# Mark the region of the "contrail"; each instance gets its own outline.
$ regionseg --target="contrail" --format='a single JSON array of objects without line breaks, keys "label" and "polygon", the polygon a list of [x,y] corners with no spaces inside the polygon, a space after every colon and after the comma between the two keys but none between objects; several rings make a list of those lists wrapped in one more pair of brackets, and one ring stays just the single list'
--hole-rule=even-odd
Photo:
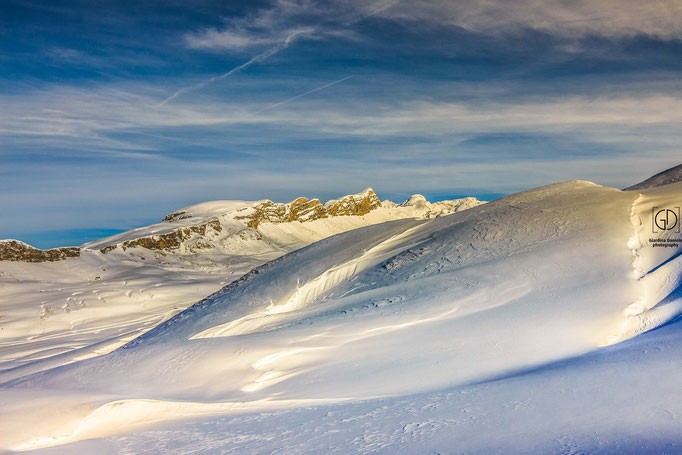
[{"label": "contrail", "polygon": [[[242,64],[219,76],[215,76],[192,86],[181,88],[156,106],[161,107],[184,93],[200,89],[212,83],[223,79],[231,75],[244,69],[253,64],[267,59],[277,53],[288,47],[293,40],[300,35],[313,34],[319,32],[319,26],[296,29],[288,35],[285,40]],[[375,4],[373,8],[365,14],[345,22],[344,25],[350,26],[392,7],[400,1],[398,0],[381,0]],[[308,92],[298,96],[254,113],[256,114],[280,105],[302,96],[308,95]],[[330,85],[341,82],[349,78],[349,77],[320,88],[313,90],[314,91],[323,89]]]},{"label": "contrail", "polygon": [[299,35],[312,32],[309,30],[297,30],[289,35],[284,41],[279,43],[273,47],[254,57],[242,64],[219,76],[215,76],[192,86],[181,88],[157,105],[157,108],[166,104],[184,93],[202,88],[212,83],[225,78],[248,67],[254,63],[264,60],[286,48]]},{"label": "contrail", "polygon": [[257,111],[252,113],[251,115],[256,115],[268,110],[272,109],[297,99],[318,91],[334,85],[340,83],[353,77],[352,75],[341,79],[324,85],[313,89],[285,100],[269,106]]}]

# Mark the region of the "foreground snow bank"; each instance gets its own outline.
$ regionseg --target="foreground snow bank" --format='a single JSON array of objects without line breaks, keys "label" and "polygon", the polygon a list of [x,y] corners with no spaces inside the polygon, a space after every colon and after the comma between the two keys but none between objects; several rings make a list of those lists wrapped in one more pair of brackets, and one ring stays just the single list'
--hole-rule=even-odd
[{"label": "foreground snow bank", "polygon": [[292,454],[346,453],[363,454],[418,454],[441,453],[492,454],[612,454],[616,455],[675,454],[680,452],[680,429],[682,425],[682,396],[679,385],[679,374],[682,369],[682,325],[680,321],[619,344],[582,356],[485,382],[420,394],[329,404],[306,402],[288,408],[284,402],[266,411],[240,410],[236,406],[217,415],[197,416],[138,429],[124,435],[88,440],[50,449],[46,454],[104,453],[227,455],[287,453]]},{"label": "foreground snow bank", "polygon": [[[11,404],[14,429],[3,434],[3,445],[17,449],[44,447],[129,431],[139,426],[198,415],[252,411],[267,412],[290,406],[353,401],[446,390],[496,378],[579,355],[650,328],[674,316],[677,303],[669,294],[679,285],[678,248],[655,248],[645,234],[648,205],[680,204],[681,184],[669,185],[641,195],[578,181],[556,184],[513,195],[454,215],[427,220],[403,220],[367,227],[328,238],[262,266],[111,354],[50,370],[4,384],[3,400]],[[57,408],[60,418],[29,425],[36,412]],[[647,317],[665,306],[667,317]],[[63,399],[51,404],[52,389]],[[35,394],[31,400],[21,393],[28,390]]]}]

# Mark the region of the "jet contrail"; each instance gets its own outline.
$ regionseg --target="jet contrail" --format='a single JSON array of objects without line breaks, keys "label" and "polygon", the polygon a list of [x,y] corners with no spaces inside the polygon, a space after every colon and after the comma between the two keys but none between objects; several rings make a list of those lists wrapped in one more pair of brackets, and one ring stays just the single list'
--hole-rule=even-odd
[{"label": "jet contrail", "polygon": [[196,90],[204,87],[212,83],[230,76],[231,75],[246,68],[252,64],[266,59],[289,46],[290,43],[299,35],[312,32],[310,30],[297,30],[292,33],[283,41],[262,53],[257,55],[246,62],[221,75],[212,77],[200,83],[187,87],[181,88],[156,106],[159,107],[164,105],[186,92]]},{"label": "jet contrail", "polygon": [[310,94],[326,88],[342,82],[349,79],[353,77],[352,75],[341,79],[324,85],[313,89],[285,100],[274,104],[252,113],[251,115],[256,115],[268,110],[269,110]]},{"label": "jet contrail", "polygon": [[[295,30],[288,35],[285,40],[242,64],[219,76],[215,76],[194,85],[182,88],[177,91],[156,106],[161,107],[184,93],[200,89],[212,83],[223,79],[233,74],[242,70],[255,63],[265,60],[288,47],[293,40],[300,35],[313,34],[318,32],[320,26],[301,28]],[[400,1],[398,0],[382,0],[375,4],[373,9],[362,15],[345,22],[346,27],[352,25],[392,7]],[[280,105],[302,96],[308,95],[308,92],[298,96],[254,113],[256,114]],[[341,80],[319,88],[312,91],[320,90],[334,84],[350,78],[350,76]]]}]

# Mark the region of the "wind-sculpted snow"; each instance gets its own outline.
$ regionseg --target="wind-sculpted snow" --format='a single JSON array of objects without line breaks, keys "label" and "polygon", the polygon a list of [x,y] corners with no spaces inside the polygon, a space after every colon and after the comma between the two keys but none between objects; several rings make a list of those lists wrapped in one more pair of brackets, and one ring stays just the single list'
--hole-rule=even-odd
[{"label": "wind-sculpted snow", "polygon": [[[624,311],[625,319],[619,333],[609,341],[614,343],[659,326],[675,317],[682,312],[682,299],[665,299],[682,285],[682,237],[680,226],[682,220],[677,219],[682,199],[682,184],[678,183],[671,185],[665,185],[639,195],[633,204],[631,210],[631,220],[634,232],[628,242],[633,258],[633,277],[637,280],[638,288],[635,299]],[[672,229],[663,229],[655,224],[656,215],[671,209],[676,222]]]},{"label": "wind-sculpted snow", "polygon": [[[72,400],[59,400],[61,421],[44,423],[2,437],[8,447],[29,449],[111,434],[160,420],[247,410],[271,410],[313,402],[328,403],[431,392],[497,378],[586,353],[660,325],[680,312],[679,300],[673,296],[682,275],[678,247],[657,248],[650,241],[651,207],[681,206],[682,183],[641,193],[625,192],[578,180],[534,189],[448,216],[433,219],[392,221],[336,235],[284,256],[259,268],[110,354],[28,376],[4,384],[3,396],[10,401],[23,390],[40,391],[33,399],[21,395],[22,406],[13,404],[13,419],[29,419],[36,408],[50,407],[50,389],[73,394]],[[671,240],[675,233],[661,233]]]},{"label": "wind-sculpted snow", "polygon": [[[371,188],[358,194],[345,196],[322,205],[320,201],[300,198],[286,204],[267,201],[213,201],[186,207],[167,216],[160,223],[135,229],[77,247],[43,251],[13,240],[0,241],[0,366],[0,383],[35,372],[108,353],[172,317],[204,297],[215,292],[254,268],[327,237],[374,224],[403,219],[423,219],[458,212],[485,203],[472,197],[431,203],[418,194],[399,205],[389,201],[381,202]],[[308,285],[316,292],[331,283],[326,279],[324,287]],[[342,280],[343,274],[338,271],[333,275]]]}]

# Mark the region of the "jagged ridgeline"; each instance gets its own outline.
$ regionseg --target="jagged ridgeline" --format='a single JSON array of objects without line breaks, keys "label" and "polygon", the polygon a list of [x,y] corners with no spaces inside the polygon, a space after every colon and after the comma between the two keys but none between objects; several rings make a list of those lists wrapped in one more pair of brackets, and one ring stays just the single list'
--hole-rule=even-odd
[{"label": "jagged ridgeline", "polygon": [[236,256],[257,253],[274,257],[334,234],[376,223],[405,218],[426,218],[453,213],[484,203],[473,197],[430,203],[421,195],[414,195],[400,204],[381,200],[370,187],[362,192],[323,202],[316,198],[299,197],[288,203],[280,203],[269,200],[250,201],[212,201],[183,208],[164,217],[160,223],[132,230],[77,247],[61,248],[46,251],[37,249],[18,241],[0,248],[0,260],[27,261],[36,262],[60,260],[81,255],[81,249],[106,254],[115,251],[150,251],[161,254],[190,255],[218,253]]},{"label": "jagged ridgeline", "polygon": [[367,189],[363,193],[348,196],[322,204],[318,198],[310,200],[304,197],[298,198],[286,204],[280,204],[267,200],[257,204],[251,214],[242,216],[237,216],[236,219],[245,219],[250,227],[257,228],[260,222],[280,223],[297,221],[302,222],[337,216],[362,216],[374,209],[381,206],[381,202],[372,189]]},{"label": "jagged ridgeline", "polygon": [[[165,250],[176,249],[180,247],[183,241],[191,239],[194,235],[205,236],[211,229],[218,233],[223,230],[218,220],[213,220],[206,223],[177,229],[168,233],[139,238],[137,239],[124,241],[120,245],[124,251],[129,248],[140,247],[152,250]],[[100,252],[105,253],[117,248],[118,244],[112,244],[100,249]],[[209,244],[205,243],[196,245],[199,249],[203,245],[209,249]]]}]

